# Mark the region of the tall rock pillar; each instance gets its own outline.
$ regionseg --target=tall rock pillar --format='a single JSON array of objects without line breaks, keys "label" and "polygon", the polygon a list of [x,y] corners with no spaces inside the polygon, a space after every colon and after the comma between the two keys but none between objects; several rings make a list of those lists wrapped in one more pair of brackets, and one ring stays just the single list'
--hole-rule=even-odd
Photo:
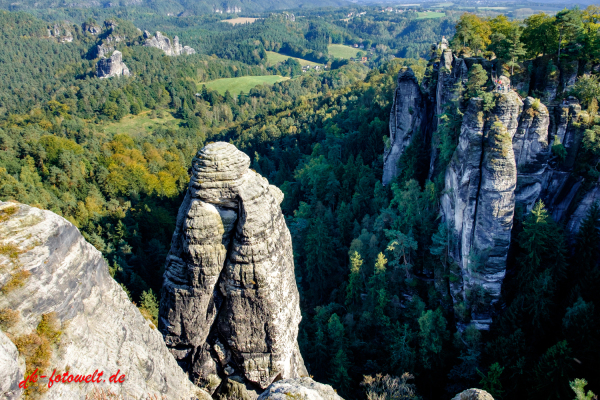
[{"label": "tall rock pillar", "polygon": [[300,322],[299,295],[295,280],[291,237],[279,205],[283,198],[282,192],[257,173],[249,169],[250,158],[230,144],[220,142],[210,144],[199,151],[193,161],[191,181],[178,215],[170,252],[167,258],[160,309],[159,326],[171,351],[197,384],[204,387],[226,376],[263,390],[277,378],[294,378],[307,375],[297,343],[298,326]]},{"label": "tall rock pillar", "polygon": [[412,69],[408,67],[403,69],[399,72],[390,118],[389,126],[390,134],[390,141],[389,146],[386,145],[384,156],[384,168],[382,181],[384,185],[389,183],[398,175],[398,162],[402,154],[409,145],[413,137],[421,127],[421,123],[424,116],[424,106],[420,87]]},{"label": "tall rock pillar", "polygon": [[[491,307],[500,297],[501,286],[506,270],[506,262],[514,213],[517,172],[512,140],[517,129],[522,103],[515,93],[496,95],[496,107],[486,116],[483,111],[483,100],[477,98],[471,99],[464,116],[458,146],[446,171],[445,180],[445,193],[442,197],[442,212],[454,239],[451,249],[456,268],[452,271],[451,290],[460,323],[471,322],[480,329],[488,329],[491,322]],[[486,300],[481,304],[482,297]]]}]

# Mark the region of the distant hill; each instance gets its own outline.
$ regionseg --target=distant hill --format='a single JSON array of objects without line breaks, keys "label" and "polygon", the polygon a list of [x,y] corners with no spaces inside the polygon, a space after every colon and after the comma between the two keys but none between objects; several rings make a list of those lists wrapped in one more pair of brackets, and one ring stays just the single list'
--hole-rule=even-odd
[{"label": "distant hill", "polygon": [[100,8],[106,9],[122,7],[132,7],[153,10],[160,13],[176,15],[207,14],[205,13],[242,14],[274,10],[316,7],[325,7],[340,6],[350,4],[345,0],[231,0],[227,1],[199,0],[118,0],[45,0],[0,0],[0,8],[12,11],[41,10],[47,9]]}]

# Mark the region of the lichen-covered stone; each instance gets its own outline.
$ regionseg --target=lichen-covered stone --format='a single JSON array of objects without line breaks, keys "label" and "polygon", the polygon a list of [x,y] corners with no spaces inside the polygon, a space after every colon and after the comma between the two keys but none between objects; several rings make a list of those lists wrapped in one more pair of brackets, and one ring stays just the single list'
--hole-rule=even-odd
[{"label": "lichen-covered stone", "polygon": [[[0,210],[11,209],[14,213],[0,224],[0,237],[3,243],[16,246],[21,253],[16,260],[0,254],[0,286],[4,286],[15,272],[22,270],[31,274],[20,287],[0,296],[0,309],[6,308],[20,312],[21,317],[18,323],[9,329],[8,333],[14,336],[28,334],[35,330],[43,314],[54,312],[62,325],[60,344],[50,360],[50,368],[64,371],[68,368],[75,374],[86,374],[102,370],[108,382],[97,384],[102,388],[125,397],[140,398],[153,397],[175,399],[195,399],[200,390],[191,383],[168,350],[161,335],[131,302],[122,288],[110,277],[107,265],[100,252],[85,240],[76,227],[63,218],[51,212],[20,204],[0,202]],[[56,384],[41,397],[45,399],[81,399],[94,389],[94,385]],[[107,377],[119,371],[127,377],[123,384],[110,384]]]},{"label": "lichen-covered stone", "polygon": [[279,205],[283,197],[282,192],[249,168],[250,158],[230,144],[219,142],[210,144],[198,152],[192,163],[192,174],[187,194],[179,211],[171,248],[166,264],[160,310],[159,326],[173,354],[190,372],[192,379],[200,385],[206,385],[211,374],[223,377],[238,373],[248,382],[263,389],[269,386],[276,377],[291,378],[307,375],[297,344],[298,325],[300,321],[299,296],[295,281],[291,238]]}]

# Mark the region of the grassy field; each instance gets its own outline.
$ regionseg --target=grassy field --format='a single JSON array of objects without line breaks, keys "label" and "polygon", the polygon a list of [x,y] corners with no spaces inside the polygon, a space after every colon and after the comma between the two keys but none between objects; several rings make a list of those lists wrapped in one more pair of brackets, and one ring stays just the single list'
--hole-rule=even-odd
[{"label": "grassy field", "polygon": [[220,94],[224,94],[228,90],[233,95],[238,95],[241,91],[248,93],[253,88],[258,85],[267,84],[273,84],[277,82],[289,79],[288,77],[284,77],[277,75],[269,75],[265,76],[247,76],[235,78],[225,78],[198,84],[200,88],[204,84],[208,88],[218,91]]},{"label": "grassy field", "polygon": [[307,65],[313,66],[318,65],[322,65],[317,63],[306,60],[300,58],[292,57],[278,53],[270,51],[267,51],[267,56],[269,66],[270,65],[274,65],[279,62],[283,62],[287,60],[288,58],[292,58],[298,61],[302,66]]},{"label": "grassy field", "polygon": [[260,18],[250,18],[241,17],[237,18],[222,20],[222,22],[231,23],[229,24],[235,25],[239,24],[252,23],[256,21],[258,19],[262,19]]},{"label": "grassy field", "polygon": [[158,114],[162,112],[163,117],[151,119],[150,116],[151,111],[146,111],[134,116],[135,115],[127,115],[118,122],[107,124],[104,128],[105,133],[115,134],[120,133],[124,133],[133,137],[137,137],[153,131],[157,127],[161,126],[168,128],[179,129],[179,121],[173,117],[170,111],[165,110],[155,112]]},{"label": "grassy field", "polygon": [[331,55],[337,58],[349,59],[357,56],[355,55],[361,50],[353,47],[339,44],[332,44],[328,46],[328,50]]},{"label": "grassy field", "polygon": [[415,19],[431,19],[440,18],[445,16],[445,13],[439,12],[418,12],[418,17]]}]

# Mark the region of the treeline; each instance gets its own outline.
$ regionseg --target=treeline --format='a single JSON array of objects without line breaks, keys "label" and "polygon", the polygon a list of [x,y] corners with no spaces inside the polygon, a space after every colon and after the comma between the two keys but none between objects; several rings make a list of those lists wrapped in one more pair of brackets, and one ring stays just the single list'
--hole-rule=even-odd
[{"label": "treeline", "polygon": [[474,14],[463,14],[456,27],[456,34],[451,42],[452,48],[460,54],[473,55],[483,55],[489,57],[493,54],[508,61],[510,66],[522,60],[547,55],[555,57],[557,63],[581,59],[590,61],[597,60],[600,56],[600,41],[598,37],[598,29],[600,25],[600,8],[596,6],[590,6],[583,11],[577,8],[563,10],[553,16],[542,13],[535,14],[522,21],[509,19],[503,15],[493,18],[483,19]]}]

